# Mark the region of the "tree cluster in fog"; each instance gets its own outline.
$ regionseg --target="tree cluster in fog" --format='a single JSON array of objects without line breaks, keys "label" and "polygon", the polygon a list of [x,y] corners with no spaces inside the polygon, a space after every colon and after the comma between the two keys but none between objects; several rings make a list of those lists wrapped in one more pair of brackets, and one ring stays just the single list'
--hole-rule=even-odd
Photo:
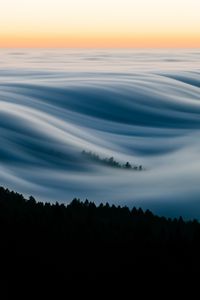
[{"label": "tree cluster in fog", "polygon": [[143,169],[142,165],[132,165],[128,162],[124,163],[126,164],[121,164],[114,159],[114,157],[104,158],[102,158],[97,154],[90,151],[88,151],[88,152],[84,150],[80,153],[83,153],[81,154],[87,158],[87,159],[92,161],[98,163],[111,167],[123,169],[136,170],[142,171]]}]

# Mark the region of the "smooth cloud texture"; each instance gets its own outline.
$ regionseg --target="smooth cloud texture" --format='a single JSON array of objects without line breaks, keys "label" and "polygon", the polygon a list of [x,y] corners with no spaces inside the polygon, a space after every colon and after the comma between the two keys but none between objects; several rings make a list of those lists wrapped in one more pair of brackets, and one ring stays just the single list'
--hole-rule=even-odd
[{"label": "smooth cloud texture", "polygon": [[[32,194],[40,200],[69,201],[74,197],[87,198],[96,202],[107,201],[118,204],[136,205],[151,209],[160,214],[190,217],[200,217],[199,187],[200,165],[199,159],[200,147],[199,139],[200,129],[200,109],[199,94],[200,78],[198,66],[199,58],[199,51],[136,51],[93,51],[89,50],[65,51],[23,51],[0,50],[0,75],[1,82],[0,87],[0,176],[1,184],[28,195]],[[122,163],[127,162],[141,164],[147,169],[142,172],[131,172],[104,167],[86,162],[80,154],[82,150],[93,151],[103,157],[113,156]]]}]

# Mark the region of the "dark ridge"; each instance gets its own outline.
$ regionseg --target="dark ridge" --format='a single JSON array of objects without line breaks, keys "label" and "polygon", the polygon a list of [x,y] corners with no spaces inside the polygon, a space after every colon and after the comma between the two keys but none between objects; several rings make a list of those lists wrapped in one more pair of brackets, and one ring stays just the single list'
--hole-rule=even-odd
[{"label": "dark ridge", "polygon": [[128,162],[124,163],[126,164],[121,164],[114,159],[114,157],[104,158],[102,158],[97,154],[90,151],[85,151],[84,149],[81,153],[89,160],[94,162],[97,163],[111,167],[123,169],[130,170],[140,171],[144,170],[143,166],[141,165],[132,165]]},{"label": "dark ridge", "polygon": [[86,286],[99,282],[109,280],[120,281],[124,280],[131,281],[133,286],[138,281],[143,282],[152,278],[163,278],[164,274],[170,278],[186,274],[192,275],[198,273],[200,268],[200,224],[195,220],[185,222],[181,217],[177,219],[171,219],[155,216],[151,211],[133,208],[111,206],[107,203],[97,206],[92,202],[87,201],[83,202],[76,198],[68,205],[37,202],[32,196],[27,200],[22,195],[0,187],[0,242],[1,276],[7,284],[15,282],[28,286],[37,286],[38,282],[42,283],[47,282],[49,291],[57,284],[66,288],[75,283],[77,287],[82,282],[88,281]]}]

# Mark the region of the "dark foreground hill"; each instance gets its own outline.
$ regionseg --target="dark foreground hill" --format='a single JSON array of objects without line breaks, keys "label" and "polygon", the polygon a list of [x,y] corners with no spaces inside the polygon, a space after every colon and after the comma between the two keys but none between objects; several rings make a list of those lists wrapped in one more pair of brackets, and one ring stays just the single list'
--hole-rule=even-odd
[{"label": "dark foreground hill", "polygon": [[1,277],[8,282],[19,282],[23,285],[26,279],[33,288],[39,282],[47,281],[50,285],[60,282],[66,285],[70,280],[77,283],[86,280],[90,283],[97,281],[101,278],[100,285],[104,282],[105,278],[120,280],[128,279],[134,283],[136,279],[142,281],[146,278],[158,277],[166,275],[178,277],[182,274],[199,274],[200,266],[200,224],[196,221],[184,222],[181,218],[172,220],[156,216],[149,211],[134,208],[130,210],[126,207],[116,207],[102,204],[98,207],[93,203],[87,201],[81,202],[75,199],[68,206],[53,204],[36,202],[32,196],[28,201],[21,195],[0,187],[0,239]]}]

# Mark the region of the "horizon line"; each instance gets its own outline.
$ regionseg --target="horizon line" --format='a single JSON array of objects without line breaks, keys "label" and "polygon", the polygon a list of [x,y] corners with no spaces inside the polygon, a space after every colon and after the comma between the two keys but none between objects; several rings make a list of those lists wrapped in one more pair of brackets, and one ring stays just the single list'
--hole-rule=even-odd
[{"label": "horizon line", "polygon": [[184,49],[182,50],[196,49],[200,49],[200,46],[129,46],[120,47],[116,46],[87,46],[89,47],[83,46],[0,46],[0,49],[4,49],[2,50],[9,49],[58,49],[62,50],[75,49],[81,49],[90,50],[97,49],[104,50],[111,49],[134,50],[145,49],[149,50],[154,49],[160,49],[160,50],[164,49],[179,50]]}]

